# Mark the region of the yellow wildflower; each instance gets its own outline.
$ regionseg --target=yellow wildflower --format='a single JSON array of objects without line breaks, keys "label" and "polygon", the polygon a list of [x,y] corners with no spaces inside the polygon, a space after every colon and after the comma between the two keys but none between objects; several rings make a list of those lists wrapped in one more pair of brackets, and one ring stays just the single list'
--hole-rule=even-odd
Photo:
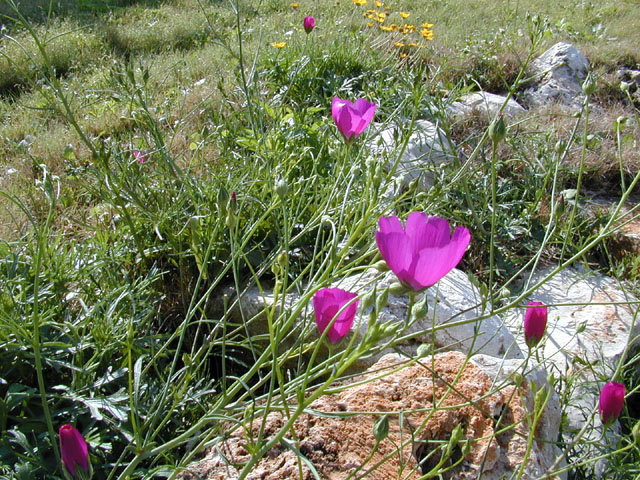
[{"label": "yellow wildflower", "polygon": [[398,31],[399,27],[394,23],[393,22],[390,26],[392,31]]},{"label": "yellow wildflower", "polygon": [[377,8],[381,8],[383,4],[381,1],[377,0],[375,2],[375,4]]},{"label": "yellow wildflower", "polygon": [[386,32],[388,32],[392,31],[392,26],[386,26],[382,25],[381,24],[380,29]]},{"label": "yellow wildflower", "polygon": [[293,8],[298,8],[299,6],[299,4],[294,2],[295,3],[291,3],[290,6]]},{"label": "yellow wildflower", "polygon": [[404,47],[405,45],[404,43],[400,42],[395,42],[394,46],[398,48]]},{"label": "yellow wildflower", "polygon": [[401,58],[403,58],[403,59],[407,57],[407,53],[403,52],[401,53],[400,54]]},{"label": "yellow wildflower", "polygon": [[415,47],[418,45],[414,42],[411,42],[406,45],[409,47]]},{"label": "yellow wildflower", "polygon": [[432,40],[433,38],[433,31],[425,28],[426,29],[421,30],[420,33],[426,40]]},{"label": "yellow wildflower", "polygon": [[380,18],[385,19],[387,15],[386,13],[382,12],[378,12],[377,15]]},{"label": "yellow wildflower", "polygon": [[390,9],[391,11],[391,7],[387,6],[385,6],[385,9],[389,11]]},{"label": "yellow wildflower", "polygon": [[400,16],[404,19],[408,18],[410,15],[410,13],[404,12],[400,12]]},{"label": "yellow wildflower", "polygon": [[431,23],[423,23],[422,26],[423,28],[428,29],[432,28],[435,25]]},{"label": "yellow wildflower", "polygon": [[367,4],[367,0],[353,0],[354,4],[355,4],[359,6],[363,6]]},{"label": "yellow wildflower", "polygon": [[280,49],[285,47],[287,43],[288,42],[283,41],[281,42],[272,42],[271,45],[272,47]]},{"label": "yellow wildflower", "polygon": [[366,25],[368,26],[366,27],[373,27],[374,25],[374,23],[370,22],[369,21]]}]

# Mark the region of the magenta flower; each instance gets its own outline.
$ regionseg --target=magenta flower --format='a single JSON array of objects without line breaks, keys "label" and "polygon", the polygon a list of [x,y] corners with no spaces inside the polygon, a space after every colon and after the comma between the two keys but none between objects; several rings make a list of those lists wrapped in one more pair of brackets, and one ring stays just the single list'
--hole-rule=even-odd
[{"label": "magenta flower", "polygon": [[76,467],[80,466],[85,472],[89,473],[88,450],[88,446],[81,433],[71,425],[66,424],[59,427],[59,440],[62,462],[70,473],[72,477],[75,477]]},{"label": "magenta flower", "polygon": [[412,212],[408,217],[405,229],[398,217],[380,217],[379,222],[380,231],[376,232],[376,241],[382,257],[401,282],[416,291],[422,290],[436,283],[456,266],[460,261],[470,241],[470,231],[465,227],[457,226],[452,235],[448,221],[438,217],[429,217],[423,212]]},{"label": "magenta flower", "polygon": [[624,399],[626,391],[625,386],[621,383],[613,382],[609,382],[604,385],[601,391],[599,399],[599,411],[601,420],[603,425],[608,426],[617,420],[622,410],[624,403]]},{"label": "magenta flower", "polygon": [[137,163],[144,163],[146,160],[144,153],[140,151],[136,150],[135,149],[132,153]]},{"label": "magenta flower", "polygon": [[303,24],[304,29],[308,35],[315,27],[315,21],[314,17],[310,16],[304,17]]},{"label": "magenta flower", "polygon": [[[317,291],[313,298],[313,303],[315,318],[319,332],[323,333],[339,311],[348,303],[358,295],[338,288],[324,288]],[[352,325],[357,311],[358,301],[356,300],[343,309],[330,327],[326,335],[333,344],[337,342],[348,333]]]},{"label": "magenta flower", "polygon": [[524,332],[526,344],[531,349],[537,345],[544,335],[547,322],[547,307],[540,302],[533,301],[528,303],[528,306],[525,313],[524,324]]},{"label": "magenta flower", "polygon": [[358,136],[363,132],[372,120],[375,114],[376,104],[368,102],[366,99],[362,98],[353,103],[348,100],[341,99],[335,96],[332,101],[332,116],[339,130],[343,135],[349,145]]}]

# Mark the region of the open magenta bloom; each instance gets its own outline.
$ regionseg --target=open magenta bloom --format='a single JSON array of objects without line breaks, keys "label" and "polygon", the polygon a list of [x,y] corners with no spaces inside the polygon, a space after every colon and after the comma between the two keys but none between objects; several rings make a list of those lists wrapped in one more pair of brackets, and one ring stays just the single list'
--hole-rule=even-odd
[{"label": "open magenta bloom", "polygon": [[398,217],[380,217],[379,222],[379,230],[376,234],[376,240],[381,256],[402,283],[417,291],[422,290],[436,283],[456,266],[460,261],[470,241],[470,231],[465,227],[458,225],[451,236],[450,223],[443,218],[435,217],[429,217],[423,212],[412,212],[407,219],[405,229]]},{"label": "open magenta bloom", "polygon": [[[317,291],[313,298],[313,303],[315,318],[319,332],[323,333],[336,315],[343,307],[358,295],[338,288],[324,288]],[[357,311],[358,301],[356,300],[348,305],[337,317],[329,329],[326,335],[333,344],[337,342],[348,333],[352,325]]]},{"label": "open magenta bloom", "polygon": [[89,470],[88,453],[88,445],[80,432],[70,424],[64,424],[59,429],[59,440],[62,462],[73,477],[75,477],[77,466],[81,467],[87,474]]},{"label": "open magenta bloom", "polygon": [[303,24],[304,29],[308,35],[315,27],[315,21],[314,17],[310,16],[304,17]]},{"label": "open magenta bloom", "polygon": [[365,130],[372,120],[375,114],[376,104],[368,102],[365,98],[358,99],[354,104],[350,101],[334,97],[332,101],[332,116],[339,130],[343,135],[348,143],[350,143]]},{"label": "open magenta bloom", "polygon": [[599,399],[599,411],[601,420],[603,425],[610,425],[617,420],[622,410],[624,403],[624,398],[626,393],[625,386],[621,383],[613,382],[609,382],[604,385],[601,391]]},{"label": "open magenta bloom", "polygon": [[539,343],[543,336],[546,328],[547,320],[547,307],[540,302],[533,301],[528,303],[528,306],[525,313],[524,324],[524,334],[526,343],[530,349]]}]

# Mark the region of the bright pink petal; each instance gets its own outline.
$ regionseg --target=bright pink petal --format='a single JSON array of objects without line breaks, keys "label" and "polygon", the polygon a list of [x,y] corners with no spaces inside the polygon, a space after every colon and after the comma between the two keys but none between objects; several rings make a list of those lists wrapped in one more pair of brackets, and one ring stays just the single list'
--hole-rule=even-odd
[{"label": "bright pink petal", "polygon": [[357,309],[357,301],[349,305],[333,320],[341,309],[349,302],[358,295],[338,288],[325,288],[319,290],[313,297],[314,312],[317,325],[319,332],[323,333],[332,321],[334,321],[326,335],[332,343],[337,343],[342,337],[348,333],[354,320]]},{"label": "bright pink petal", "polygon": [[464,227],[458,226],[448,244],[440,247],[424,248],[418,253],[418,257],[414,267],[414,275],[416,283],[425,288],[436,283],[458,265],[463,256],[470,241],[470,232]]},{"label": "bright pink petal", "polygon": [[364,99],[357,99],[353,107],[353,110],[358,120],[356,124],[354,129],[354,133],[356,136],[361,134],[365,130],[372,120],[375,115],[376,105],[375,103],[371,103]]},{"label": "bright pink petal", "polygon": [[379,224],[380,232],[385,233],[404,233],[404,228],[400,219],[396,216],[392,216],[390,217],[380,217]]},{"label": "bright pink petal", "polygon": [[376,232],[376,240],[381,256],[386,262],[389,268],[403,281],[405,279],[400,276],[406,277],[406,275],[411,266],[413,256],[413,252],[409,238],[403,233],[388,233]]}]

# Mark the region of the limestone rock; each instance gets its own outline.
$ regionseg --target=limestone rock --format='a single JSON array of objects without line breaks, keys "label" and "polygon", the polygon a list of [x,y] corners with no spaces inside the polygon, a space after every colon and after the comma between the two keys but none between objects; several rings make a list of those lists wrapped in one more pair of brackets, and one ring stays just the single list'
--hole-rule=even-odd
[{"label": "limestone rock", "polygon": [[[498,316],[490,316],[481,320],[476,319],[484,314],[480,304],[480,294],[462,271],[454,269],[436,285],[416,297],[416,304],[426,297],[427,312],[425,317],[407,322],[409,303],[408,295],[395,295],[389,292],[387,305],[381,310],[374,322],[394,322],[401,328],[406,328],[405,335],[413,333],[413,339],[402,346],[404,352],[415,354],[420,343],[434,344],[437,348],[462,351],[466,353],[478,353],[507,358],[522,358],[522,353],[510,331]],[[392,271],[382,275],[372,267],[361,274],[342,279],[331,286],[362,294],[371,292],[375,283],[378,296],[397,280]],[[252,333],[258,335],[267,333],[267,323],[261,318],[265,308],[273,304],[273,294],[261,295],[257,289],[252,289],[242,296],[241,303],[246,318],[255,318],[250,322]],[[305,306],[306,315],[299,315],[297,324],[291,329],[290,341],[296,340],[303,335],[309,335],[309,340],[318,337],[313,318],[311,304]],[[363,339],[369,325],[370,316],[368,310],[359,314],[351,329],[351,334],[357,335],[357,342]],[[383,354],[393,350],[388,350],[361,360],[356,368],[367,368]],[[290,294],[285,303],[287,309],[298,308],[299,296]],[[287,338],[282,345],[287,347]]]},{"label": "limestone rock", "polygon": [[570,43],[560,42],[555,45],[545,52],[531,64],[529,75],[534,76],[534,85],[525,90],[523,97],[528,106],[539,106],[556,103],[576,108],[580,108],[584,98],[584,94],[582,90],[582,83],[585,79],[590,68],[589,63],[585,56]]},{"label": "limestone rock", "polygon": [[370,153],[374,156],[384,156],[387,170],[392,171],[395,178],[402,177],[403,182],[407,183],[418,178],[425,188],[433,185],[433,177],[431,169],[442,164],[448,164],[457,159],[454,146],[443,130],[427,120],[417,120],[414,125],[414,129],[411,133],[405,150],[398,159],[399,151],[402,141],[400,129],[392,126],[382,130],[377,137],[373,139],[368,146]]},{"label": "limestone rock", "polygon": [[[498,382],[460,352],[447,352],[399,368],[407,359],[394,354],[385,356],[352,386],[347,386],[337,394],[320,396],[296,420],[291,431],[284,433],[285,442],[278,443],[257,462],[247,479],[313,479],[311,465],[321,479],[361,478],[386,480],[392,478],[417,479],[433,469],[442,458],[444,467],[451,467],[440,478],[461,480],[481,478],[488,480],[507,478],[522,469],[522,479],[535,479],[548,472],[555,458],[554,438],[543,438],[540,433],[551,424],[558,424],[560,419],[544,412],[535,429],[530,451],[526,454],[532,427],[529,423],[533,394],[525,380],[519,388],[509,382]],[[178,478],[185,480],[205,479],[216,480],[237,478],[242,465],[250,459],[246,434],[256,438],[264,421],[264,439],[271,439],[281,431],[286,421],[285,412],[273,411],[261,418],[259,414],[242,428],[227,431],[226,438],[208,452],[204,459],[188,467]],[[377,444],[373,433],[374,424],[381,414],[375,412],[386,412],[389,423],[388,436]],[[460,440],[452,445],[449,455],[443,453],[457,425],[461,427]],[[299,463],[296,455],[285,443],[301,452],[308,461]]]},{"label": "limestone rock", "polygon": [[[541,361],[550,373],[558,377],[572,376],[575,390],[567,393],[567,429],[579,429],[592,415],[596,407],[600,389],[606,380],[611,378],[618,361],[630,342],[636,341],[640,332],[640,322],[633,321],[638,312],[637,298],[625,291],[611,278],[581,272],[574,268],[568,268],[558,273],[542,286],[531,296],[531,300],[539,301],[549,306],[547,327],[541,350]],[[517,314],[505,320],[524,347],[524,340],[521,331],[523,312]],[[535,274],[530,281],[537,282],[552,272],[550,268]]]},{"label": "limestone rock", "polygon": [[[477,92],[464,95],[462,97],[447,108],[447,113],[454,118],[463,117],[477,110],[491,118],[496,117],[505,102],[507,97],[486,92]],[[512,118],[527,111],[515,100],[510,97],[502,113],[505,118]]]}]

